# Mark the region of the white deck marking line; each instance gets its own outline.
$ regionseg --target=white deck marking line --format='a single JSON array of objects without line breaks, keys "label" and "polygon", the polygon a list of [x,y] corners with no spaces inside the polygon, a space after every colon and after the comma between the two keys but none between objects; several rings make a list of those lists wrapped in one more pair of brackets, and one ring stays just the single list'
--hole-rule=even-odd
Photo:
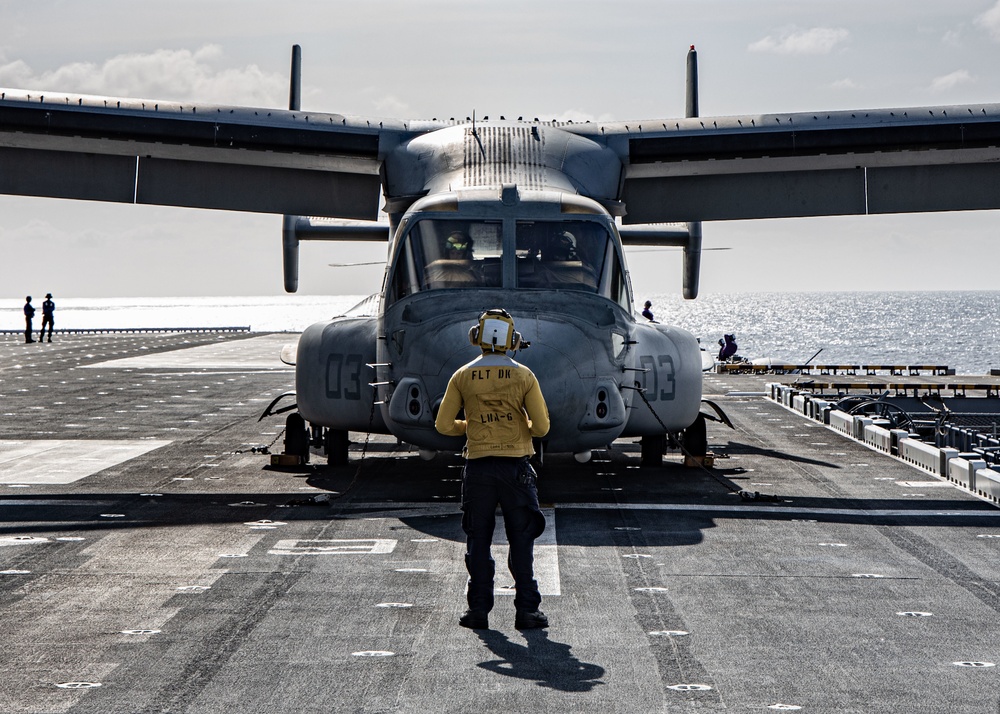
[{"label": "white deck marking line", "polygon": [[262,335],[258,337],[188,347],[157,353],[114,359],[83,366],[89,368],[181,369],[266,370],[289,371],[293,368],[281,362],[279,356],[282,348],[286,343],[296,341],[297,335]]},{"label": "white deck marking line", "polygon": [[59,485],[72,483],[98,472],[172,443],[168,440],[82,440],[0,440],[0,484]]},{"label": "white deck marking line", "polygon": [[640,510],[730,513],[761,513],[795,515],[807,514],[814,515],[849,516],[877,516],[922,517],[931,518],[944,516],[987,517],[1000,516],[1000,511],[972,510],[966,508],[967,502],[955,501],[954,509],[945,508],[925,509],[850,509],[787,507],[756,505],[743,506],[682,504],[620,504],[588,503],[567,504],[557,507],[561,509],[605,510]]},{"label": "white deck marking line", "polygon": [[353,555],[386,554],[393,552],[398,542],[396,539],[322,539],[300,540],[279,540],[268,553],[272,555]]},{"label": "white deck marking line", "polygon": [[[732,504],[728,505],[616,503],[566,503],[553,505],[556,510],[582,509],[587,510],[634,510],[736,513],[774,513],[795,516],[806,514],[851,516],[905,516],[918,517],[963,516],[973,517],[1000,516],[1000,510],[972,510],[968,508],[972,501],[954,501],[954,508],[876,509],[845,509]],[[461,516],[460,506],[457,502],[452,504],[385,502],[357,502],[350,505],[351,510],[367,509],[371,511],[356,514],[349,511],[342,515],[348,517],[410,517],[453,514],[457,517]],[[547,524],[546,534],[550,530]]]},{"label": "white deck marking line", "polygon": [[[540,509],[546,520],[545,532],[535,541],[534,554],[534,572],[541,596],[561,596],[561,589],[555,521],[555,508],[549,507]],[[514,581],[507,568],[507,558],[509,550],[502,516],[498,515],[492,550],[496,562],[495,595],[514,595]]]}]

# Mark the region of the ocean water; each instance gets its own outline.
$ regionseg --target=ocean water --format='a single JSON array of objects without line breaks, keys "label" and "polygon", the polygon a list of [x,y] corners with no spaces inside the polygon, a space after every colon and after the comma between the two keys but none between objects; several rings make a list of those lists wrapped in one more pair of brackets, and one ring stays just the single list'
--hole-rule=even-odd
[{"label": "ocean water", "polygon": [[726,333],[736,333],[740,354],[748,358],[770,358],[784,362],[802,363],[822,349],[812,364],[868,363],[873,364],[939,364],[955,368],[958,374],[985,375],[992,368],[1000,368],[1000,291],[924,292],[838,292],[715,294],[687,302],[677,295],[636,296],[637,300],[651,299],[657,320],[681,326],[698,336],[707,349],[717,353],[719,339]]},{"label": "ocean water", "polygon": [[[717,340],[725,333],[736,333],[741,354],[749,358],[766,357],[785,362],[803,362],[822,349],[812,363],[944,364],[956,369],[959,374],[981,375],[1000,365],[1000,291],[970,291],[966,292],[844,292],[709,294],[689,302],[674,294],[635,296],[639,303],[651,299],[656,320],[685,328],[695,334],[711,352],[717,351]],[[56,326],[61,328],[246,327],[263,332],[282,331],[299,332],[312,323],[345,313],[367,297],[362,295],[311,296],[284,295],[259,297],[106,298],[57,298]],[[0,306],[0,328],[17,329],[23,326],[22,303],[10,298]],[[35,326],[40,325],[42,298],[37,298]]]}]

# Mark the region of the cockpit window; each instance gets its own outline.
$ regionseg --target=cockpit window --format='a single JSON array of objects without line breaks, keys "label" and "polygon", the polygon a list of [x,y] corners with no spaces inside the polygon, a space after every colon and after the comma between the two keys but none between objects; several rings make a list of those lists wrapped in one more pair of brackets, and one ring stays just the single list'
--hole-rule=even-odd
[{"label": "cockpit window", "polygon": [[420,291],[453,288],[502,287],[502,221],[483,221],[424,219],[415,223],[405,237],[396,263],[392,281],[392,301]]},{"label": "cockpit window", "polygon": [[514,254],[504,254],[504,224],[502,220],[461,220],[429,217],[416,220],[404,235],[392,269],[388,295],[389,304],[420,291],[465,288],[504,288],[504,261],[507,265],[508,288],[576,290],[599,294],[632,309],[627,281],[611,230],[605,223],[593,220],[517,220],[512,227],[514,235]]},{"label": "cockpit window", "polygon": [[594,221],[518,221],[516,231],[516,252],[518,288],[544,288],[571,289],[598,292],[610,247],[610,236],[605,226]]}]

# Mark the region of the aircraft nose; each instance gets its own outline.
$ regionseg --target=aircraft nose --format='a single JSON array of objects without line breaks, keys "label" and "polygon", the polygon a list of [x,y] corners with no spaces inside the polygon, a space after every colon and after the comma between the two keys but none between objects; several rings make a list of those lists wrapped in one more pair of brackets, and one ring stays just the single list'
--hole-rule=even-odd
[{"label": "aircraft nose", "polygon": [[[537,378],[549,412],[551,424],[549,434],[545,437],[551,451],[581,451],[581,428],[593,433],[586,438],[595,442],[590,448],[603,446],[615,437],[612,431],[624,421],[624,404],[619,411],[616,406],[609,411],[607,405],[617,405],[620,401],[617,384],[606,376],[614,372],[606,351],[600,342],[577,327],[561,322],[537,321],[535,329],[527,329],[523,336],[532,343],[529,349],[518,352],[515,358],[530,368]],[[587,417],[598,410],[597,395],[604,397],[605,405],[599,412],[603,422],[588,426]]]}]

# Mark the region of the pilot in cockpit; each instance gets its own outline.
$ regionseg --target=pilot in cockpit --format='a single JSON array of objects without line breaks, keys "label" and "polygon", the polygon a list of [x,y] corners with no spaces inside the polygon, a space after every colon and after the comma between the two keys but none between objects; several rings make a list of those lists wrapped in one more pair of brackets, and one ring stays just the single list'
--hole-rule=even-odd
[{"label": "pilot in cockpit", "polygon": [[550,238],[548,243],[541,255],[542,262],[564,262],[577,259],[576,250],[576,241],[572,233],[568,231],[558,231]]},{"label": "pilot in cockpit", "polygon": [[425,272],[425,283],[428,289],[473,287],[479,284],[479,278],[473,267],[473,243],[471,238],[462,231],[454,231],[449,234],[442,248],[443,258],[436,260],[427,265]]},{"label": "pilot in cockpit", "polygon": [[460,231],[453,231],[446,240],[445,245],[445,250],[447,259],[452,260],[472,260],[472,239]]},{"label": "pilot in cockpit", "polygon": [[549,287],[572,287],[588,289],[596,289],[596,278],[590,268],[580,258],[577,252],[577,240],[571,232],[562,229],[550,236],[543,246],[540,255],[540,283]]}]

